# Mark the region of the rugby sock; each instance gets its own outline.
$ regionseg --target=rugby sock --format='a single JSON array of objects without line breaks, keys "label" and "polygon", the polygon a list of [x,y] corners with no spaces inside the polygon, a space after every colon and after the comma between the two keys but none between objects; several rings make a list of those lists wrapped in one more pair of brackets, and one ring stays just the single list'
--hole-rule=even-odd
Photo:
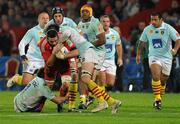
[{"label": "rugby sock", "polygon": [[77,82],[75,83],[70,83],[69,90],[69,109],[75,108],[76,106],[76,97],[78,89],[78,85]]},{"label": "rugby sock", "polygon": [[80,103],[84,103],[85,105],[86,101],[86,95],[80,95]]},{"label": "rugby sock", "polygon": [[13,75],[13,80],[16,84],[21,85],[23,85],[23,80],[22,82],[23,76],[21,75],[15,75],[14,77]]},{"label": "rugby sock", "polygon": [[98,100],[100,103],[103,102],[104,102],[104,98],[102,96],[101,92],[102,90],[100,88],[94,81],[90,80],[88,83],[88,87],[92,93]]},{"label": "rugby sock", "polygon": [[115,99],[113,98],[104,90],[105,88],[105,86],[103,90],[102,88],[101,91],[101,93],[104,99],[105,100],[106,100],[109,105],[112,105],[115,101]]},{"label": "rugby sock", "polygon": [[166,84],[165,85],[161,85],[161,97],[165,94]]},{"label": "rugby sock", "polygon": [[105,86],[100,86],[100,89],[105,91]]},{"label": "rugby sock", "polygon": [[161,84],[160,80],[158,81],[156,81],[152,80],[152,88],[155,99],[155,101],[161,100]]}]

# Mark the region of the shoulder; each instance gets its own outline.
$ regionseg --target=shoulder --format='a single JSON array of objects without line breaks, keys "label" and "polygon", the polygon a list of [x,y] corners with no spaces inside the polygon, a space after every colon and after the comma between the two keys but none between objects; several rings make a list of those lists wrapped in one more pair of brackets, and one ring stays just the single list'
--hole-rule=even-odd
[{"label": "shoulder", "polygon": [[64,16],[64,20],[74,22],[71,18],[65,17]]},{"label": "shoulder", "polygon": [[27,32],[31,32],[32,33],[37,30],[38,30],[38,25],[37,25],[33,27],[28,30]]},{"label": "shoulder", "polygon": [[91,18],[91,22],[94,23],[100,23],[99,19],[94,17],[93,15]]},{"label": "shoulder", "polygon": [[52,19],[46,24],[54,24],[54,20]]},{"label": "shoulder", "polygon": [[163,22],[163,25],[165,29],[171,29],[169,30],[174,29],[174,27],[167,23]]},{"label": "shoulder", "polygon": [[109,29],[110,31],[111,32],[115,35],[119,36],[119,33],[115,30],[111,28]]},{"label": "shoulder", "polygon": [[146,26],[143,31],[143,33],[147,33],[150,32],[151,33],[152,32],[153,34],[153,28],[151,24],[147,26]]}]

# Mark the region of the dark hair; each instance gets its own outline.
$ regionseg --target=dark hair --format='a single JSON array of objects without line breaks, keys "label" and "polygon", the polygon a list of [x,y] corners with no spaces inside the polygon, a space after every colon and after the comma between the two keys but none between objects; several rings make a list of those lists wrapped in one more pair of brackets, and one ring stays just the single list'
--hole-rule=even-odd
[{"label": "dark hair", "polygon": [[59,13],[61,13],[64,17],[64,10],[62,8],[58,7],[54,7],[52,10],[52,15],[54,19],[54,14]]},{"label": "dark hair", "polygon": [[150,15],[153,16],[158,16],[159,19],[162,19],[162,16],[160,12],[154,12]]},{"label": "dark hair", "polygon": [[48,37],[52,38],[57,36],[59,31],[59,26],[55,24],[52,24],[48,26],[45,32],[46,32],[47,37]]}]

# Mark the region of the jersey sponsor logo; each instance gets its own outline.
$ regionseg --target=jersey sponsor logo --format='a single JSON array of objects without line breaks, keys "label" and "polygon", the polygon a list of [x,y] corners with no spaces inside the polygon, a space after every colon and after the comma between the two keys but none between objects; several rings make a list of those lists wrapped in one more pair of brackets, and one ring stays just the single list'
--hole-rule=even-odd
[{"label": "jersey sponsor logo", "polygon": [[153,60],[152,63],[156,63],[156,60]]},{"label": "jersey sponsor logo", "polygon": [[162,40],[160,39],[152,39],[153,47],[156,48],[162,48]]},{"label": "jersey sponsor logo", "polygon": [[88,41],[89,41],[88,36],[86,33],[83,33],[83,37]]},{"label": "jersey sponsor logo", "polygon": [[150,30],[149,32],[150,34],[154,33],[154,30]]},{"label": "jersey sponsor logo", "polygon": [[164,30],[162,30],[160,32],[162,36],[164,34]]},{"label": "jersey sponsor logo", "polygon": [[33,88],[34,87],[38,87],[38,83],[36,81],[32,81]]},{"label": "jersey sponsor logo", "polygon": [[112,39],[113,42],[115,40],[115,36],[113,34]]},{"label": "jersey sponsor logo", "polygon": [[106,44],[105,47],[106,49],[106,53],[110,53],[112,50],[112,44]]},{"label": "jersey sponsor logo", "polygon": [[37,35],[42,36],[43,34],[43,32],[41,31],[37,33],[39,34]]}]

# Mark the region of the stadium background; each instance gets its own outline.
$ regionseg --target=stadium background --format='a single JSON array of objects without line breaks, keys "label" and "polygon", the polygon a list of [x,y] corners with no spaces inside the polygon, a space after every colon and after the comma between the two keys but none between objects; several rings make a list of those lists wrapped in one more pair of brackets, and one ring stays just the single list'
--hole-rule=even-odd
[{"label": "stadium background", "polygon": [[[54,6],[58,6],[62,7],[65,11],[65,16],[72,18],[76,22],[80,21],[79,15],[79,11],[81,6],[86,3],[91,4],[94,10],[94,17],[100,17],[100,15],[106,14],[111,17],[112,27],[116,26],[120,27],[121,31],[121,37],[124,44],[124,64],[122,78],[121,83],[117,78],[115,87],[111,90],[118,91],[127,91],[130,83],[134,85],[134,91],[143,91],[142,82],[143,73],[142,64],[138,67],[134,62],[134,58],[136,54],[135,49],[134,41],[133,36],[133,32],[137,31],[139,22],[145,22],[147,26],[149,22],[149,16],[151,12],[156,11],[161,12],[165,21],[173,26],[180,32],[180,4],[178,0],[22,0],[0,0],[0,36],[0,90],[21,90],[22,87],[15,86],[9,89],[6,88],[6,80],[10,77],[15,73],[21,73],[22,69],[22,65],[20,64],[20,60],[18,54],[17,46],[23,36],[27,30],[37,24],[37,16],[39,12],[43,11],[47,11],[51,15],[51,10]],[[179,53],[174,59],[174,64],[170,80],[168,81],[168,85],[167,92],[180,92],[180,79],[179,72],[180,74],[179,59]],[[125,73],[131,70],[124,70],[130,68],[133,70],[132,67],[136,70],[129,75]],[[11,39],[4,39],[4,35],[11,36]],[[151,91],[150,83],[147,91]],[[132,78],[136,80],[127,80]],[[126,63],[128,59],[130,63]]]}]

